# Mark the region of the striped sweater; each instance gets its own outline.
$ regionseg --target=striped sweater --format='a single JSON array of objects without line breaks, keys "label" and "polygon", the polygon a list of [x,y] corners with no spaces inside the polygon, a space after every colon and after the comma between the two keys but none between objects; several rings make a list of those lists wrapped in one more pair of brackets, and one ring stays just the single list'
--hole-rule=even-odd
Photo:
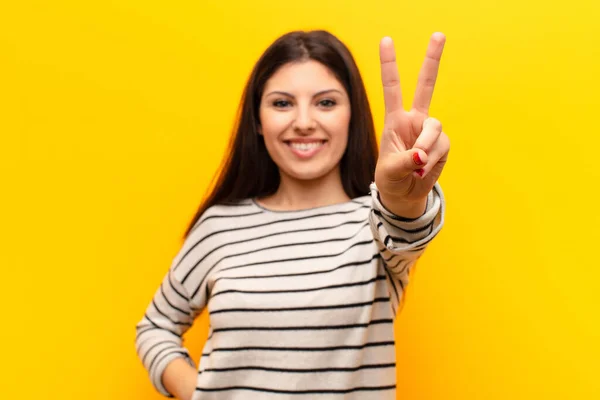
[{"label": "striped sweater", "polygon": [[136,328],[136,350],[155,388],[165,396],[172,397],[161,382],[162,372],[173,359],[182,357],[196,367],[186,348],[182,346],[182,337],[202,310],[207,306],[210,319],[209,337],[202,352],[193,400],[230,399],[395,399],[396,377],[393,320],[400,306],[411,268],[443,224],[445,204],[441,188],[438,183],[429,194],[425,214],[415,220],[395,216],[382,206],[376,186],[372,183],[370,195],[356,198],[344,203],[297,211],[274,211],[263,208],[253,198],[231,205],[212,206],[203,214],[174,258],[169,270]]}]

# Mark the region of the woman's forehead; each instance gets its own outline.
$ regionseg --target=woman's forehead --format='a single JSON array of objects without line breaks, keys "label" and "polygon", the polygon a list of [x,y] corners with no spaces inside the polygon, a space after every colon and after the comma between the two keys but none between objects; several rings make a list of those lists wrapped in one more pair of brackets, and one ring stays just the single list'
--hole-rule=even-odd
[{"label": "woman's forehead", "polygon": [[274,73],[266,83],[264,93],[267,94],[272,91],[284,91],[292,94],[309,93],[316,93],[324,90],[335,89],[343,91],[343,87],[331,70],[324,65],[314,60],[308,60],[308,61],[289,63],[282,66]]}]

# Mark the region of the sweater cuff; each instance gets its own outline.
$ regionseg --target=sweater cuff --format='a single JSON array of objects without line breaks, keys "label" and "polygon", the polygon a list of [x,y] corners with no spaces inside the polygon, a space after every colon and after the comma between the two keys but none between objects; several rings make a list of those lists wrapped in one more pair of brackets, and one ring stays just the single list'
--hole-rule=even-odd
[{"label": "sweater cuff", "polygon": [[176,397],[170,393],[163,384],[162,380],[162,376],[168,364],[174,360],[178,358],[184,358],[192,367],[196,368],[195,364],[189,355],[189,354],[181,352],[177,350],[164,356],[157,364],[154,368],[151,377],[151,381],[156,390],[163,395],[170,398]]},{"label": "sweater cuff", "polygon": [[425,212],[420,217],[414,218],[408,218],[396,215],[389,210],[385,208],[381,201],[378,189],[374,182],[370,185],[373,208],[373,213],[378,217],[383,224],[378,224],[377,229],[386,231],[383,237],[387,234],[392,236],[400,237],[410,244],[410,247],[415,247],[428,242],[432,237],[437,235],[444,223],[445,206],[445,202],[441,186],[437,182],[427,196],[427,203]]}]

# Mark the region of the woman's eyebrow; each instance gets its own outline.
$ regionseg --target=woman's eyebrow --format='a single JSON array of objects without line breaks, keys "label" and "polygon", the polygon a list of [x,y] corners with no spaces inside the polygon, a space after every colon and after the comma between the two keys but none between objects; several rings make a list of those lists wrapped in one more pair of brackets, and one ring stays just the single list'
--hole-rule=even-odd
[{"label": "woman's eyebrow", "polygon": [[[344,94],[342,92],[336,89],[325,89],[327,90],[323,90],[316,93],[312,96],[313,98],[330,92],[336,92],[340,94]],[[277,94],[287,96],[292,98],[296,97],[292,94],[287,92],[281,91],[272,91],[267,94],[267,96],[274,95],[272,94]]]}]

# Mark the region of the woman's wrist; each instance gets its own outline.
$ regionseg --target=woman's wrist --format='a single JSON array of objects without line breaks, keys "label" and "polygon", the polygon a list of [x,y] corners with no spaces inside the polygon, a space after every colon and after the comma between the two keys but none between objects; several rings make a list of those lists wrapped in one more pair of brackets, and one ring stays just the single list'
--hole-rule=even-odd
[{"label": "woman's wrist", "polygon": [[397,216],[410,219],[414,219],[420,217],[425,213],[427,205],[427,197],[413,201],[407,201],[404,199],[384,194],[380,192],[380,200],[385,209]]}]

